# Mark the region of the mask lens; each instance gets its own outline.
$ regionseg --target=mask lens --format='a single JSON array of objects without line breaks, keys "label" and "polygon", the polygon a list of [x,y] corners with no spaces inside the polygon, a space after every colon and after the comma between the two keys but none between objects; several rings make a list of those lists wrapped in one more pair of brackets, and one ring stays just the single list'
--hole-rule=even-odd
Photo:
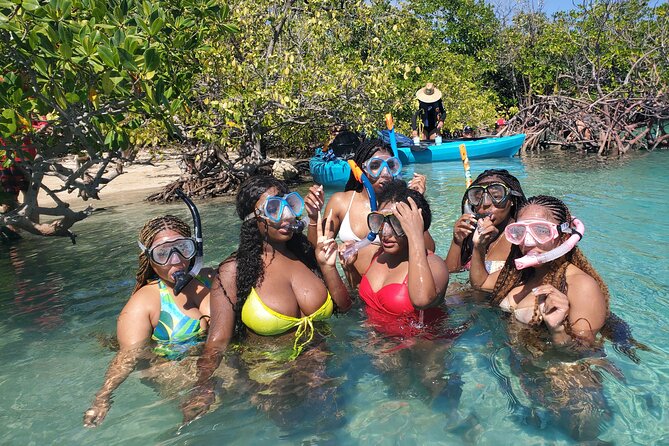
[{"label": "mask lens", "polygon": [[483,197],[485,189],[481,186],[473,186],[468,189],[467,194],[467,198],[472,206],[477,206],[481,204]]},{"label": "mask lens", "polygon": [[386,217],[386,218],[390,224],[393,230],[397,236],[403,236],[404,232],[400,222],[395,215],[390,215]]},{"label": "mask lens", "polygon": [[505,187],[500,184],[492,184],[487,187],[487,191],[491,198],[494,204],[498,204],[502,202],[507,196],[507,192]]},{"label": "mask lens", "polygon": [[301,196],[297,192],[293,192],[285,196],[285,200],[295,216],[295,217],[299,217],[302,213],[304,208],[304,202]]},{"label": "mask lens", "polygon": [[513,223],[506,226],[505,235],[507,239],[510,243],[518,245],[522,242],[525,236],[526,231],[526,227],[521,223]]},{"label": "mask lens", "polygon": [[402,167],[401,161],[397,158],[396,157],[392,157],[386,160],[386,165],[387,165],[390,172],[393,177],[397,176],[400,172]]},{"label": "mask lens", "polygon": [[368,161],[367,165],[367,169],[368,173],[374,177],[378,177],[380,174],[385,164],[384,160],[383,160],[379,158],[372,158]]},{"label": "mask lens", "polygon": [[373,213],[368,214],[368,226],[371,232],[378,234],[379,233],[384,222],[384,215],[379,213],[371,212]]},{"label": "mask lens", "polygon": [[264,206],[263,211],[266,217],[275,222],[280,220],[283,209],[283,203],[281,197],[269,197],[266,201]]},{"label": "mask lens", "polygon": [[529,227],[531,233],[539,243],[545,243],[549,241],[553,238],[552,228],[549,224],[545,223],[532,223]]}]

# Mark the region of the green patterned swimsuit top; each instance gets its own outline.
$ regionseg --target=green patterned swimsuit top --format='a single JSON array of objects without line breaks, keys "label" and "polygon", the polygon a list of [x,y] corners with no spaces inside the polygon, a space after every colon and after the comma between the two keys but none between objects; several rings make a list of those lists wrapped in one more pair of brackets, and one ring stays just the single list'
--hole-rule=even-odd
[{"label": "green patterned swimsuit top", "polygon": [[[180,359],[186,355],[190,348],[206,339],[206,332],[201,325],[201,319],[194,319],[184,314],[178,307],[163,281],[159,279],[158,282],[160,293],[161,310],[159,320],[152,334],[152,339],[157,342],[154,352],[158,355],[166,358],[172,360]],[[195,277],[208,287],[210,286],[204,278]]]}]

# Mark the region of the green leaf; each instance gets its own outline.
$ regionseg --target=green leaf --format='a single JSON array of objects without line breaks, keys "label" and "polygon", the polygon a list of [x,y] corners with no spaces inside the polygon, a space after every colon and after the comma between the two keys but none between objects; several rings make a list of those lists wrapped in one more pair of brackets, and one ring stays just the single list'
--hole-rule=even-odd
[{"label": "green leaf", "polygon": [[159,31],[163,28],[164,24],[165,23],[163,18],[162,17],[158,17],[151,23],[150,28],[150,35],[154,36],[157,35]]},{"label": "green leaf", "polygon": [[148,48],[144,53],[145,72],[156,71],[160,64],[160,56],[155,48]]},{"label": "green leaf", "polygon": [[105,45],[99,45],[97,52],[104,64],[110,67],[116,67],[118,64],[118,56],[113,50],[113,49]]},{"label": "green leaf", "polygon": [[69,104],[70,103],[76,103],[80,102],[80,98],[77,94],[72,92],[69,92],[65,94],[65,97]]},{"label": "green leaf", "polygon": [[40,6],[38,0],[24,0],[21,2],[21,6],[24,10],[29,11],[34,11],[40,8]]},{"label": "green leaf", "polygon": [[110,71],[105,71],[102,76],[101,82],[103,91],[105,95],[109,95],[113,90],[115,86],[115,83],[111,80],[111,76],[109,72]]}]

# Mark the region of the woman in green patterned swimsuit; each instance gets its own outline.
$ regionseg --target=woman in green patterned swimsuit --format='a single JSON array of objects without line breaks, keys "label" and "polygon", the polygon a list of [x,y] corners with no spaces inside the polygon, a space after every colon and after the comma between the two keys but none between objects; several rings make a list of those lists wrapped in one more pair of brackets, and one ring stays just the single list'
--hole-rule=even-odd
[{"label": "woman in green patterned swimsuit", "polygon": [[177,217],[168,215],[150,220],[142,228],[139,241],[142,251],[139,257],[139,267],[136,277],[137,281],[132,295],[120,314],[117,323],[117,336],[120,349],[108,368],[103,385],[97,393],[91,407],[84,413],[84,426],[95,427],[103,421],[111,405],[111,394],[129,375],[134,369],[149,340],[153,340],[153,354],[172,360],[183,358],[192,346],[205,340],[209,314],[209,288],[214,275],[213,269],[205,268],[201,270],[197,280],[191,280],[176,297],[172,290],[174,283],[173,277],[176,272],[188,270],[196,254],[195,241],[191,236],[190,227]]}]

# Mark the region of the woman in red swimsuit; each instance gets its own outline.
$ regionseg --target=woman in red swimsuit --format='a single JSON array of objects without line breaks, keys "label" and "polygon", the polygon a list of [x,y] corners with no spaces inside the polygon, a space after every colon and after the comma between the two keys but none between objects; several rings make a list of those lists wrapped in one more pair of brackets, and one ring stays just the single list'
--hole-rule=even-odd
[{"label": "woman in red swimsuit", "polygon": [[379,211],[368,214],[368,224],[371,230],[380,234],[381,248],[363,251],[360,256],[368,252],[369,259],[363,259],[370,265],[360,279],[359,294],[364,302],[369,322],[384,334],[406,337],[422,333],[426,327],[445,317],[444,311],[437,306],[442,302],[448,283],[449,275],[445,262],[439,257],[428,251],[425,246],[424,232],[428,230],[431,222],[431,214],[429,205],[421,193],[409,188],[404,181],[394,180],[387,184],[378,195]]}]

